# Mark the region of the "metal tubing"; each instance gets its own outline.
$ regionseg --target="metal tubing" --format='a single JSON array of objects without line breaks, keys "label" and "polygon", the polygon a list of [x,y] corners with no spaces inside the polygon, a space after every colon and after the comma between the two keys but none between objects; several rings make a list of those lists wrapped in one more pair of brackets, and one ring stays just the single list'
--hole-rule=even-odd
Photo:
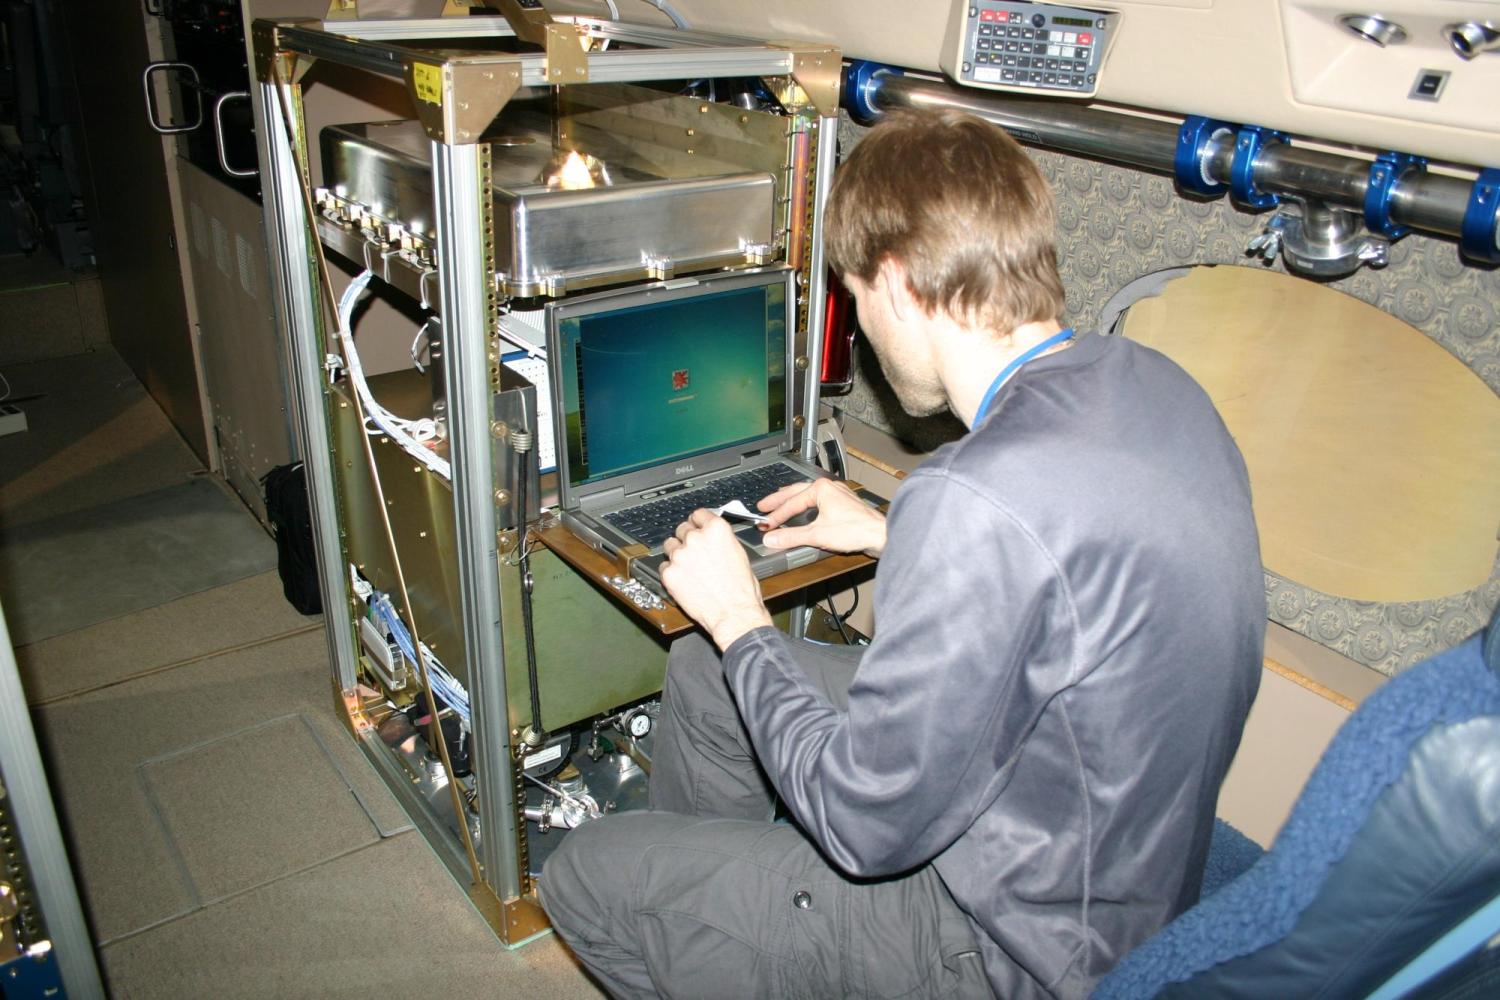
[{"label": "metal tubing", "polygon": [[[4,616],[0,612],[0,775],[29,868],[42,916],[66,996],[75,1000],[101,1000],[105,995],[93,949],[41,759]],[[7,960],[18,956],[0,956]]]},{"label": "metal tubing", "polygon": [[[938,81],[907,75],[883,74],[872,82],[874,104],[879,108],[953,108],[969,111],[1002,127],[1023,142],[1172,175],[1178,128],[1173,124],[1064,103],[973,93]],[[1352,211],[1362,211],[1369,180],[1369,161],[1285,143],[1270,143],[1258,154],[1254,169],[1255,186],[1292,197],[1321,199]],[[1393,185],[1390,217],[1402,225],[1450,237],[1459,237],[1472,183],[1464,179],[1414,170]],[[1205,171],[1211,181],[1228,182],[1233,159],[1234,135],[1216,138],[1205,159]]]},{"label": "metal tubing", "polygon": [[[294,421],[304,463],[331,664],[339,690],[349,690],[355,686],[357,660],[347,607],[347,576],[340,537],[330,436],[324,397],[324,357],[320,315],[320,292],[315,280],[308,222],[299,193],[301,185],[295,150],[291,146],[276,83],[260,84],[261,119],[266,124],[256,132],[268,181],[263,187],[265,224],[270,258],[281,265],[272,269],[276,278],[273,298],[279,327],[284,333],[284,352],[290,367]],[[289,92],[288,107],[294,106]]]},{"label": "metal tubing", "polygon": [[1104,158],[1169,174],[1174,168],[1177,126],[1166,122],[1115,115],[1068,103],[994,96],[958,89],[939,82],[908,75],[880,75],[872,84],[875,107],[885,109],[900,107],[936,109],[951,108],[967,111],[996,124],[1023,142],[1082,155]]},{"label": "metal tubing", "polygon": [[478,777],[482,859],[487,883],[504,900],[520,896],[518,834],[510,750],[505,667],[500,617],[499,562],[490,415],[491,401],[488,316],[483,228],[488,209],[480,168],[481,147],[431,143],[438,227],[437,250],[441,312],[444,318],[443,372],[447,394],[459,585]]}]

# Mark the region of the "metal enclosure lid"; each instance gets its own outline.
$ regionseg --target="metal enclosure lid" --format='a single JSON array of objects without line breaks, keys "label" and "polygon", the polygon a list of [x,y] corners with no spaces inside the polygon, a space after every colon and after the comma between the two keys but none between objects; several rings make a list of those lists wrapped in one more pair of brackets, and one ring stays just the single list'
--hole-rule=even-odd
[{"label": "metal enclosure lid", "polygon": [[[504,294],[524,297],[641,278],[665,278],[682,271],[765,261],[774,240],[774,177],[768,173],[749,171],[697,178],[669,179],[619,165],[594,163],[598,186],[571,190],[549,185],[544,178],[569,151],[556,149],[549,132],[520,117],[503,116],[490,142],[495,212],[497,276]],[[320,135],[325,180],[335,193],[383,220],[399,223],[420,237],[431,238],[435,230],[429,142],[419,122],[407,121],[330,126]]]}]

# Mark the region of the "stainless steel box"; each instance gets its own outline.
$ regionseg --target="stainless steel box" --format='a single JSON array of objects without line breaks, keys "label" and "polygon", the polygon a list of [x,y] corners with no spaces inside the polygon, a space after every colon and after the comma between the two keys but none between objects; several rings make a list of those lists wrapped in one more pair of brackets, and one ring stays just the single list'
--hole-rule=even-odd
[{"label": "stainless steel box", "polygon": [[[725,266],[763,263],[773,256],[774,181],[770,173],[745,172],[686,179],[667,179],[582,156],[582,173],[594,186],[577,188],[562,187],[555,177],[570,151],[555,147],[548,127],[508,124],[503,117],[499,134],[490,136],[495,221],[496,265],[501,293],[515,297],[554,296],[579,288]],[[413,235],[430,237],[434,230],[429,140],[416,120],[329,126],[321,134],[324,182],[337,196],[388,223],[398,223]]]}]

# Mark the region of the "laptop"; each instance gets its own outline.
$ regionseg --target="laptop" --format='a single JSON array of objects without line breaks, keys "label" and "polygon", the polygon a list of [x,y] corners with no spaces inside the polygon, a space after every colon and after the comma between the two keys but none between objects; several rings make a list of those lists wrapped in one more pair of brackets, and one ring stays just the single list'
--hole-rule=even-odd
[{"label": "laptop", "polygon": [[[594,548],[627,561],[632,575],[659,593],[662,544],[694,508],[715,508],[736,499],[757,514],[756,501],[785,485],[828,475],[794,453],[792,360],[795,299],[793,272],[785,268],[683,279],[553,303],[547,307],[546,336],[551,367],[560,509],[565,527]],[[750,520],[732,521],[757,576],[768,576],[818,560],[827,554],[810,546],[777,551],[760,545],[761,530]]]}]

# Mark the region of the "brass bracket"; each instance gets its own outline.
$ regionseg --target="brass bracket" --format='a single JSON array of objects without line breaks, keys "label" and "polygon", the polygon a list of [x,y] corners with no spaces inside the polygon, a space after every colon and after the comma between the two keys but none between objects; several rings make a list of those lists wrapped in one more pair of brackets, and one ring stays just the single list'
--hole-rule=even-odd
[{"label": "brass bracket", "polygon": [[572,23],[555,21],[540,0],[499,0],[499,8],[519,40],[544,47],[546,57],[546,77],[549,84],[561,85],[587,82],[589,77],[588,59],[589,39],[585,31]]},{"label": "brass bracket", "polygon": [[324,20],[355,20],[359,18],[358,7],[358,0],[330,0]]},{"label": "brass bracket", "polygon": [[321,23],[314,19],[299,18],[281,20],[276,22],[257,20],[252,24],[251,33],[256,80],[263,84],[276,82],[278,75],[276,71],[279,65],[281,81],[291,84],[298,82],[315,61],[312,57],[299,57],[297,53],[280,52],[279,29],[286,27],[317,26]]},{"label": "brass bracket", "polygon": [[551,925],[541,907],[532,896],[528,895],[505,900],[502,904],[505,922],[503,936],[507,944],[514,945],[531,938],[549,929]]},{"label": "brass bracket", "polygon": [[469,64],[459,61],[450,62],[411,60],[404,65],[405,80],[426,133],[434,140],[452,145],[476,144],[484,130],[521,86],[520,63],[494,63]]},{"label": "brass bracket", "polygon": [[767,82],[780,102],[788,108],[809,105],[813,106],[820,116],[826,117],[838,114],[841,78],[841,53],[839,49],[827,46],[809,46],[803,43],[771,42],[772,47],[785,49],[793,52],[793,66],[791,76],[767,78]]}]

